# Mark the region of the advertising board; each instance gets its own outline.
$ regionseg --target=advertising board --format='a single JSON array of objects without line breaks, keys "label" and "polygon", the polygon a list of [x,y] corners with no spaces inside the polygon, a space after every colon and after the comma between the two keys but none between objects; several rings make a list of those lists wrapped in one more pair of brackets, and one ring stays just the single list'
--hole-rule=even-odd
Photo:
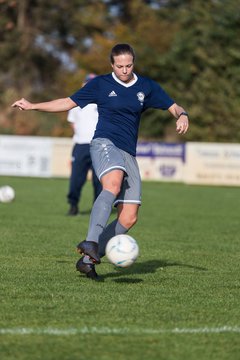
[{"label": "advertising board", "polygon": [[141,176],[143,180],[154,180],[170,182],[170,181],[177,182],[183,182],[183,177],[185,161],[185,144],[166,143],[156,142],[139,142],[137,146],[137,160],[139,165]]},{"label": "advertising board", "polygon": [[0,137],[0,175],[28,176],[51,177],[51,162],[52,142],[51,138],[30,136],[9,136],[5,135]]},{"label": "advertising board", "polygon": [[223,185],[240,186],[240,144],[214,143],[200,143],[190,142],[186,144],[186,163],[184,179],[186,183],[193,184]]}]

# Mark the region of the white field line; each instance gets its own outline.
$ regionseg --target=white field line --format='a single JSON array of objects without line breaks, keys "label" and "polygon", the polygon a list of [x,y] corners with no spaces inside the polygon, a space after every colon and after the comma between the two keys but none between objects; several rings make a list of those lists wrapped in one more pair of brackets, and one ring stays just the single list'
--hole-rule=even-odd
[{"label": "white field line", "polygon": [[191,328],[184,328],[162,329],[151,329],[121,328],[99,327],[66,328],[66,329],[48,327],[44,328],[0,328],[0,335],[49,335],[62,336],[77,335],[81,334],[86,335],[90,334],[109,335],[150,335],[173,334],[209,334],[232,333],[240,333],[240,326],[222,326],[220,327],[213,327]]}]

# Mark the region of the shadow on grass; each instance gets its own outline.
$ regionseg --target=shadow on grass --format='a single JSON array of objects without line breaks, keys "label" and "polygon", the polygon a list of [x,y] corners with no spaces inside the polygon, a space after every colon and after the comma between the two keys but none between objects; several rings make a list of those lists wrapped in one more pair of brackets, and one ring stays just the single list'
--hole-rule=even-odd
[{"label": "shadow on grass", "polygon": [[[112,278],[116,283],[131,284],[136,284],[144,281],[140,278],[133,278],[128,276],[145,274],[150,273],[155,273],[159,269],[164,270],[165,268],[173,266],[187,268],[199,271],[207,271],[207,268],[197,266],[178,262],[174,262],[167,260],[152,260],[148,261],[142,262],[137,262],[130,267],[126,268],[122,268],[114,267],[114,272],[110,272],[106,274],[101,274],[99,280],[101,282],[108,278]],[[73,260],[57,260],[56,262],[61,264],[62,263],[69,263]],[[85,277],[85,274],[79,274],[80,277]]]},{"label": "shadow on grass", "polygon": [[[134,265],[128,268],[115,268],[115,272],[113,272],[106,274],[102,275],[102,278],[106,279],[107,278],[114,278],[123,276],[134,275],[138,275],[150,273],[155,273],[157,269],[165,270],[163,269],[172,266],[188,268],[199,271],[207,271],[207,269],[203,267],[196,266],[188,264],[184,264],[179,262],[173,262],[166,260],[149,260],[151,261],[139,262],[135,263]],[[138,283],[142,281],[141,279],[132,279],[127,278],[123,279],[118,279],[113,281],[119,282]]]}]

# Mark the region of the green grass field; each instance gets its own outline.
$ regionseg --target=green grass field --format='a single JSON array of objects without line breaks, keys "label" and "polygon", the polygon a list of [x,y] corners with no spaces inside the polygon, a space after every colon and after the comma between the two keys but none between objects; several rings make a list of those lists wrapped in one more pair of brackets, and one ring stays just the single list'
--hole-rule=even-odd
[{"label": "green grass field", "polygon": [[102,264],[96,268],[103,282],[94,282],[75,272],[75,263],[78,259],[74,246],[85,238],[92,200],[91,185],[86,184],[81,205],[82,214],[72,218],[66,216],[67,209],[66,196],[68,185],[68,179],[37,179],[0,177],[0,185],[10,184],[16,191],[16,200],[9,204],[0,204],[1,263],[0,360],[67,360],[83,359],[92,360],[138,360],[142,359],[153,360],[206,360],[239,359],[240,349],[240,260],[240,188],[188,186],[181,184],[143,183],[143,205],[140,210],[138,223],[130,233],[139,243],[140,255],[136,263],[128,269],[116,269],[104,258]]}]

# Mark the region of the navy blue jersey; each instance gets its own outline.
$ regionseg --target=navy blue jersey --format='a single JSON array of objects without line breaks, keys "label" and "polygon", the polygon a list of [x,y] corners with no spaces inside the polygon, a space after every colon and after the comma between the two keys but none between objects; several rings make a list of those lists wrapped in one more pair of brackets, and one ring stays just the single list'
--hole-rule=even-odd
[{"label": "navy blue jersey", "polygon": [[135,77],[137,80],[131,84],[125,84],[120,81],[112,74],[97,76],[89,82],[70,97],[78,106],[82,108],[91,103],[97,104],[98,108],[99,118],[94,136],[94,138],[108,138],[118,147],[136,157],[136,148],[138,133],[140,118],[142,112],[149,108],[156,108],[164,110],[168,109],[174,102],[156,82],[148,78],[140,76]]}]

